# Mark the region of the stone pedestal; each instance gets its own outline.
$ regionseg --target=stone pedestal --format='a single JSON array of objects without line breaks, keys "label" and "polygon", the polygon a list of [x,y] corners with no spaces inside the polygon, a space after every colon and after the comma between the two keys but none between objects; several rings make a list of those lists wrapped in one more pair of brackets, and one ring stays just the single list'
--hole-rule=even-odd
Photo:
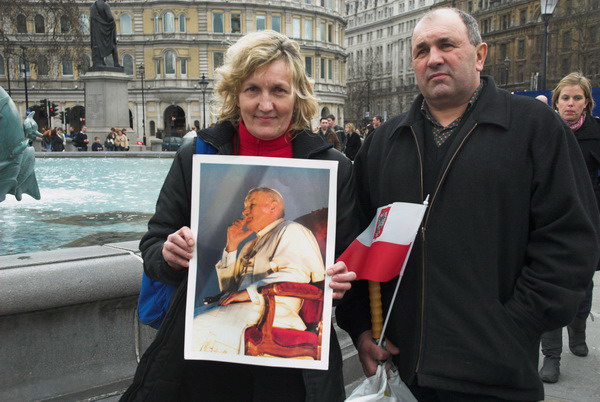
[{"label": "stone pedestal", "polygon": [[99,137],[103,145],[111,127],[120,128],[127,128],[130,132],[129,125],[128,90],[127,83],[132,79],[122,72],[106,71],[88,71],[82,78],[85,82],[86,125],[88,129],[87,132],[90,144],[94,142],[94,137]]}]

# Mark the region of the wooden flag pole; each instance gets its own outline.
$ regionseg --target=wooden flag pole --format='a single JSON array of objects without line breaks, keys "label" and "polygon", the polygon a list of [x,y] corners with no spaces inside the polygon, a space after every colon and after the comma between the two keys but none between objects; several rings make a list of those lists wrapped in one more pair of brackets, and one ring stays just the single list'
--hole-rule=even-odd
[{"label": "wooden flag pole", "polygon": [[381,338],[383,325],[383,320],[381,294],[381,289],[380,284],[381,283],[369,280],[368,282],[369,292],[370,306],[372,326],[372,333],[373,339],[377,342]]}]

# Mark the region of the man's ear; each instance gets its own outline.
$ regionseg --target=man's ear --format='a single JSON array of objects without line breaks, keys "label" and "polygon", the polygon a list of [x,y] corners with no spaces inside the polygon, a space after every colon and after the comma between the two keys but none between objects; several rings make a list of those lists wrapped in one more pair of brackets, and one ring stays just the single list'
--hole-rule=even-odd
[{"label": "man's ear", "polygon": [[483,42],[477,46],[476,49],[476,70],[480,72],[483,70],[488,50],[487,43]]}]

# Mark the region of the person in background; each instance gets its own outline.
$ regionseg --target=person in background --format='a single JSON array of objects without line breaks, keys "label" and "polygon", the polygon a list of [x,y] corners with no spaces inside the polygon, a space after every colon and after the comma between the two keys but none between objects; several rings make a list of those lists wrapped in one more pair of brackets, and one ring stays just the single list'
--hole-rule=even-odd
[{"label": "person in background", "polygon": [[88,149],[88,145],[89,141],[87,135],[87,127],[83,125],[80,132],[76,134],[74,138],[73,139],[73,143],[78,150],[78,151],[83,152],[87,151]]},{"label": "person in background", "polygon": [[52,152],[61,152],[65,149],[63,141],[64,141],[63,137],[59,136],[59,133],[57,129],[53,129],[51,132],[50,136],[51,148]]},{"label": "person in background", "polygon": [[100,138],[95,136],[94,141],[92,144],[92,151],[104,151],[104,149],[100,141]]},{"label": "person in background", "polygon": [[[543,401],[545,389],[538,373],[539,344],[542,333],[571,323],[600,258],[600,220],[592,187],[577,141],[557,113],[531,97],[513,95],[497,87],[491,77],[481,75],[487,56],[487,45],[482,40],[475,18],[456,8],[437,8],[424,15],[414,28],[411,41],[412,65],[420,92],[406,113],[389,119],[368,136],[353,163],[359,207],[357,217],[366,228],[379,208],[394,202],[423,203],[428,196],[429,203],[400,284],[388,324],[386,350],[373,344],[367,282],[358,280],[335,311],[338,325],[349,332],[356,345],[365,375],[374,375],[379,360],[392,356],[401,377],[418,401]],[[381,284],[383,311],[388,311],[398,278]]]},{"label": "person in background", "polygon": [[340,143],[340,151],[344,153],[346,145],[347,139],[347,138],[346,134],[344,130],[345,129],[340,126],[335,124],[336,117],[334,116],[335,115],[331,114],[327,116],[327,121],[329,126],[336,134]]},{"label": "person in background", "polygon": [[[186,400],[211,401],[307,401],[340,402],[345,399],[340,346],[332,329],[330,342],[329,370],[308,370],[289,368],[279,368],[208,361],[184,360],[183,347],[185,320],[186,280],[195,242],[195,235],[188,226],[190,222],[192,166],[195,143],[183,144],[178,151],[160,193],[155,214],[149,221],[148,230],[140,242],[145,272],[151,279],[174,285],[182,284],[175,293],[169,310],[154,342],[143,356],[131,386],[122,397],[122,401],[151,399],[164,400],[179,397]],[[298,43],[277,32],[267,30],[246,34],[227,50],[224,65],[216,70],[215,92],[221,102],[218,123],[213,128],[200,130],[197,139],[213,146],[218,154],[328,160],[338,161],[337,186],[337,208],[336,255],[340,254],[358,234],[354,200],[351,162],[320,137],[305,129],[319,110],[312,83],[305,73],[303,57]],[[345,264],[338,262],[326,270],[326,274],[332,276],[330,286],[334,291],[334,298],[341,298],[356,275],[347,271]],[[259,208],[256,204],[248,208]]]},{"label": "person in background", "polygon": [[355,128],[354,124],[350,123],[346,123],[345,127],[345,131],[347,140],[345,151],[346,156],[351,160],[353,160],[358,152],[362,144],[361,138],[356,129]]},{"label": "person in background", "polygon": [[335,133],[330,127],[327,118],[324,117],[320,119],[320,128],[318,133],[324,141],[330,144],[339,151],[341,150],[341,147],[339,139]]},{"label": "person in background", "polygon": [[[584,158],[595,195],[597,204],[600,208],[600,191],[598,175],[600,168],[600,119],[591,115],[594,107],[590,81],[580,73],[574,72],[562,78],[552,93],[552,106],[574,133]],[[589,351],[586,342],[586,322],[591,310],[593,290],[593,281],[590,281],[583,299],[578,307],[576,316],[567,327],[569,342],[569,349],[574,355],[582,357],[587,356]],[[560,362],[562,350],[562,327],[543,334],[541,343],[544,360],[540,373],[541,380],[548,383],[557,383],[560,373]]]},{"label": "person in background", "polygon": [[126,151],[129,146],[127,137],[123,132],[122,130],[118,129],[117,132],[115,140],[115,150],[118,151]]},{"label": "person in background", "polygon": [[383,121],[383,117],[378,115],[378,116],[373,117],[372,122],[373,130],[378,128],[382,123]]},{"label": "person in background", "polygon": [[52,145],[51,138],[52,130],[49,128],[43,131],[42,142],[44,149],[45,152],[51,152],[52,150]]},{"label": "person in background", "polygon": [[115,141],[116,137],[116,132],[115,128],[111,128],[104,143],[106,151],[115,151],[116,149]]}]

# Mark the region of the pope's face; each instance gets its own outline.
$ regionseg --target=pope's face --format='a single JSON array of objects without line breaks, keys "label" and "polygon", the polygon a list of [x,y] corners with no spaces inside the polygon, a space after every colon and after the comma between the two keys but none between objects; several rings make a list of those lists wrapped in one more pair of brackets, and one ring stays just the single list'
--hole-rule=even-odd
[{"label": "pope's face", "polygon": [[238,99],[238,104],[243,122],[250,134],[259,139],[270,140],[277,138],[287,132],[290,126],[295,104],[295,96],[292,91],[291,76],[288,66],[284,60],[277,60],[269,64],[261,67],[243,81]]},{"label": "pope's face", "polygon": [[444,10],[437,12],[426,19],[420,21],[415,28],[412,37],[412,62],[419,88],[430,106],[439,108],[454,107],[458,104],[466,103],[478,86],[487,53],[487,46],[484,42],[476,46],[470,43],[465,24],[457,13],[450,10]]},{"label": "pope's face", "polygon": [[273,200],[269,195],[263,192],[258,191],[251,194],[246,199],[244,203],[244,209],[243,214],[246,220],[245,224],[246,228],[254,232],[258,232],[271,223],[278,219],[280,207],[278,202]]}]

